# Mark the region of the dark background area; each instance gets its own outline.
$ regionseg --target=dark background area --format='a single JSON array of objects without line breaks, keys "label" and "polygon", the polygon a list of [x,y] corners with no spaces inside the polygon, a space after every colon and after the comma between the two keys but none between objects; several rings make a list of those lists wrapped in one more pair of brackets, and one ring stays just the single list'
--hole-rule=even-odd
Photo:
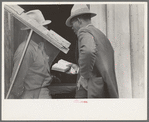
[{"label": "dark background area", "polygon": [[[63,59],[70,62],[75,63],[76,63],[75,54],[76,42],[77,38],[76,36],[70,27],[67,27],[65,23],[67,19],[70,15],[70,12],[73,5],[18,5],[21,7],[26,11],[24,12],[28,12],[28,11],[37,9],[41,10],[42,13],[45,18],[45,20],[50,20],[52,21],[48,26],[49,31],[50,29],[54,31],[60,35],[64,38],[71,43],[69,52],[66,54],[62,52],[60,52],[54,61],[53,64],[57,62],[59,61],[57,60]],[[64,73],[57,72],[51,71],[51,73],[55,75],[61,79],[61,82],[68,83],[66,82],[71,83],[72,81],[72,83],[76,82],[76,76],[71,76]]]},{"label": "dark background area", "polygon": [[[48,26],[49,31],[50,29],[54,31],[71,43],[70,47],[68,48],[70,49],[68,53],[66,54],[62,52],[60,52],[53,62],[53,64],[57,62],[59,61],[57,60],[63,59],[70,62],[75,63],[76,63],[75,55],[76,45],[77,38],[76,36],[70,27],[67,27],[65,23],[67,19],[70,15],[70,12],[73,5],[18,5],[21,7],[26,11],[24,12],[28,12],[28,11],[37,9],[41,10],[42,13],[45,18],[45,20],[50,20],[52,21]],[[51,74],[55,76],[60,79],[60,81],[55,79],[52,83],[53,84],[57,83],[56,84],[60,83],[61,85],[64,83],[66,85],[65,83],[76,83],[76,75],[68,75],[68,74],[55,71],[52,71],[51,69]],[[74,90],[73,92],[72,92],[68,94],[58,94],[51,96],[54,98],[74,98],[75,92]]]},{"label": "dark background area", "polygon": [[56,61],[57,61],[61,58],[66,59],[68,61],[76,63],[75,58],[75,50],[76,40],[77,40],[76,36],[73,32],[71,28],[66,26],[65,24],[66,20],[70,15],[70,12],[73,5],[18,5],[21,7],[26,11],[24,12],[27,12],[31,10],[40,9],[43,14],[46,20],[50,20],[52,21],[48,26],[49,31],[51,29],[60,35],[71,43],[69,52],[66,54],[65,54],[62,52],[60,52],[58,56],[55,60]]}]

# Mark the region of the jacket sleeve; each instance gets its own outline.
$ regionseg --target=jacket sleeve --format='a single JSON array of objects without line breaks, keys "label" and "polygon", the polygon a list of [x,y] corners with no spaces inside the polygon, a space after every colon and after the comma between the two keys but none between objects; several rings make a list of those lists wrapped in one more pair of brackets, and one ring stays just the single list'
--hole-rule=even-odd
[{"label": "jacket sleeve", "polygon": [[19,65],[20,65],[20,69],[19,70],[15,80],[14,84],[12,88],[12,94],[18,97],[19,96],[23,93],[24,87],[24,80],[28,71],[29,68],[33,62],[33,55],[31,50],[29,46],[28,47],[24,57],[22,61],[22,62],[21,66],[19,63],[20,59],[22,55],[22,53],[24,49],[24,44],[22,47],[22,45],[20,46],[19,47],[15,53],[14,58],[14,65],[13,69],[12,76],[10,79],[10,85],[12,81],[15,73],[18,66]]},{"label": "jacket sleeve", "polygon": [[84,77],[86,79],[88,79],[90,77],[90,73],[92,72],[94,64],[95,64],[96,56],[96,46],[93,36],[89,33],[85,32],[81,32],[79,36],[79,53],[80,51],[79,56],[79,62],[78,60],[80,69],[80,75]]}]

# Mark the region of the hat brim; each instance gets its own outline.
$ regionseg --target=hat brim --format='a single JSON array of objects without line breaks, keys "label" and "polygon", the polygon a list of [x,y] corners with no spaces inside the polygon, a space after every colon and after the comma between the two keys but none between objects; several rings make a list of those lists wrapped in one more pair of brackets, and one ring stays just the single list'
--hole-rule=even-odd
[{"label": "hat brim", "polygon": [[[46,20],[45,22],[40,25],[44,25],[42,26],[47,25],[51,23],[51,20]],[[20,29],[23,30],[27,30],[32,28],[27,27],[24,27]]]},{"label": "hat brim", "polygon": [[69,28],[70,27],[72,26],[71,22],[72,18],[76,17],[77,16],[86,14],[90,14],[92,18],[93,17],[97,15],[94,13],[89,12],[85,12],[83,13],[79,13],[71,16],[66,20],[66,24]]}]

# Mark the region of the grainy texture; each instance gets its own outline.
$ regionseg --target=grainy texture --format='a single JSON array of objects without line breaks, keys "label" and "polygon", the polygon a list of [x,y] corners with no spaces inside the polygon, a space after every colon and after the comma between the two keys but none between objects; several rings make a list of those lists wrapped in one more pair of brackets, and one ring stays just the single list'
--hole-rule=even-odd
[{"label": "grainy texture", "polygon": [[4,18],[4,27],[5,25],[4,32],[4,55],[5,67],[5,71],[4,69],[5,73],[5,85],[4,83],[5,87],[4,85],[5,89],[5,97],[7,92],[8,91],[8,87],[9,83],[12,70],[13,64],[13,55],[14,49],[13,36],[14,38],[13,34],[13,30],[12,32],[13,28],[13,24],[12,24],[14,20],[12,16],[8,13],[5,11],[4,14],[5,15]]},{"label": "grainy texture", "polygon": [[[144,68],[145,64],[144,49],[144,13],[144,5],[138,4],[102,4],[97,5],[93,4],[89,5],[88,5],[91,11],[96,13],[98,15],[92,19],[94,25],[98,28],[105,34],[106,34],[110,41],[114,49],[115,53],[115,64],[118,87],[120,95],[120,98],[144,98],[145,83],[148,81],[144,81]],[[21,31],[20,28],[24,25],[10,15],[5,11],[4,22],[4,40],[5,68],[5,93],[6,93],[8,89],[8,85],[10,78],[12,70],[13,64],[13,56],[15,51],[20,43],[24,40],[26,36],[26,32],[25,31]],[[50,62],[50,66],[55,58],[59,52],[56,47],[51,47],[53,48],[47,48],[49,53],[48,55],[51,57]],[[46,44],[47,47],[51,46],[51,44]]]},{"label": "grainy texture", "polygon": [[[13,67],[13,57],[15,52],[18,47],[28,36],[26,31],[21,30],[21,29],[24,25],[18,20],[16,19],[12,16],[8,14],[9,13],[5,11],[5,26],[4,24],[5,28],[5,32],[3,33],[5,33],[4,37],[5,47],[4,51],[5,49],[5,97],[7,93],[9,88],[8,84],[9,84],[12,71]],[[47,53],[48,54],[50,58],[49,59],[49,65],[50,67],[56,57],[60,51],[60,50],[51,44],[49,42],[45,41],[46,44],[45,45]]]},{"label": "grainy texture", "polygon": [[131,32],[131,57],[132,63],[131,61],[132,73],[132,83],[133,89],[132,93],[133,97],[137,98],[144,97],[144,83],[145,85],[144,76],[144,44],[144,13],[144,9],[143,5],[130,5],[130,24],[131,24],[130,28]]},{"label": "grainy texture", "polygon": [[121,98],[140,98],[144,97],[144,87],[145,83],[144,78],[144,5],[138,4],[139,5],[133,4],[134,5],[128,4],[108,4],[106,5],[103,4],[99,5],[91,5],[90,7],[91,11],[96,13],[97,17],[93,18],[93,24],[107,35],[114,49],[115,53],[115,68],[117,79],[120,97]]},{"label": "grainy texture", "polygon": [[90,9],[93,10],[91,11],[97,14],[95,17],[94,16],[92,20],[94,25],[98,28],[105,34],[106,34],[106,24],[107,26],[106,21],[106,5],[102,4],[100,5],[91,5]]},{"label": "grainy texture", "polygon": [[13,39],[14,43],[14,53],[21,42],[22,43],[25,39],[27,35],[26,31],[22,31],[21,28],[22,27],[24,26],[20,21],[15,18],[14,19],[14,24],[13,22],[14,26],[14,29],[13,27],[14,33],[14,41]]}]

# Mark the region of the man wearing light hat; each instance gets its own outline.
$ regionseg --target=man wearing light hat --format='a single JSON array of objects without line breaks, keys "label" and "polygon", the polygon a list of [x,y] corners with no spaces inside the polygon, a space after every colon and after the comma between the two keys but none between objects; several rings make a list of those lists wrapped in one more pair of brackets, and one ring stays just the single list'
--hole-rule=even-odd
[{"label": "man wearing light hat", "polygon": [[[29,99],[49,99],[52,97],[49,95],[49,91],[47,87],[48,85],[49,87],[52,78],[51,78],[48,61],[50,59],[49,58],[46,54],[44,48],[44,39],[40,36],[34,32],[33,32],[29,45],[26,52],[20,68],[13,87],[11,93],[11,97],[12,95],[16,98]],[[26,13],[26,14],[29,18],[34,20],[38,22],[39,24],[44,26],[47,27],[47,25],[51,23],[51,21],[49,20],[45,20],[40,10],[33,10]],[[16,70],[17,66],[22,54],[24,47],[26,43],[26,40],[22,42],[17,49],[14,55],[14,66],[12,76],[10,80],[11,82],[13,77]],[[30,29],[31,28],[25,27],[20,30],[27,30],[29,33]]]},{"label": "man wearing light hat", "polygon": [[91,12],[85,4],[77,4],[72,7],[72,8],[70,17],[66,20],[66,24],[68,27],[72,27],[73,31],[74,31],[78,38],[78,66],[74,64],[70,66],[77,70],[79,69],[78,77],[76,94],[76,98],[117,98],[119,97],[117,83],[115,74],[114,61],[114,51],[109,41],[105,35],[98,29],[94,27],[91,23],[91,18],[95,16],[96,16],[96,14]]}]

